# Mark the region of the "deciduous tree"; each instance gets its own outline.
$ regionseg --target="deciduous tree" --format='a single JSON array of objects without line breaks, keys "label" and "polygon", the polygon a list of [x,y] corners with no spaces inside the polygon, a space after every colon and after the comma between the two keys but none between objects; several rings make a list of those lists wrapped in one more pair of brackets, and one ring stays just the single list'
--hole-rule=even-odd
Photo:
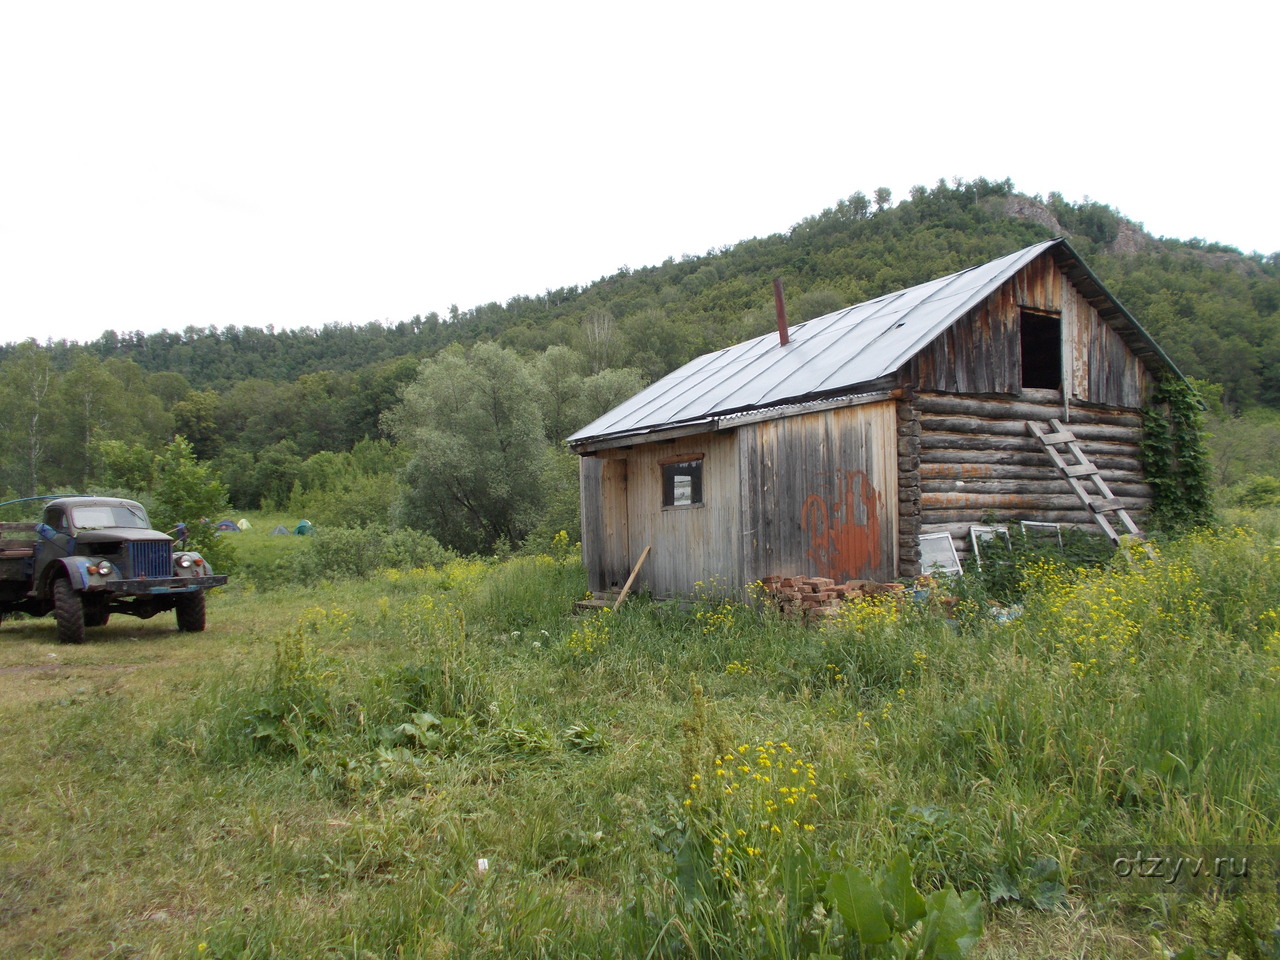
[{"label": "deciduous tree", "polygon": [[397,511],[400,522],[432,533],[442,544],[465,553],[489,552],[501,541],[515,545],[535,526],[542,503],[542,463],[547,446],[536,398],[537,385],[525,362],[513,352],[492,343],[480,343],[467,352],[451,347],[423,365],[417,379],[405,389],[402,402],[384,416],[384,427],[412,453],[404,475],[409,487]]}]

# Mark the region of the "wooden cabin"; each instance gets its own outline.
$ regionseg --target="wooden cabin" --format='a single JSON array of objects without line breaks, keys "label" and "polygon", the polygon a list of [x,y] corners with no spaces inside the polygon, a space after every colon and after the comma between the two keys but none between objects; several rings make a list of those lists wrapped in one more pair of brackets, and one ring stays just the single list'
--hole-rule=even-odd
[{"label": "wooden cabin", "polygon": [[[623,584],[645,547],[652,548],[637,582],[659,597],[688,596],[699,581],[731,590],[772,575],[887,581],[922,573],[921,546],[947,533],[962,561],[972,549],[971,528],[991,519],[1092,526],[1105,511],[1139,523],[1152,498],[1140,463],[1141,411],[1159,375],[1179,373],[1169,359],[1088,269],[1064,239],[1034,245],[1008,256],[700,357],[655,383],[567,439],[580,458],[583,548],[591,589],[604,592]],[[1057,450],[1074,449],[1091,467],[1106,494],[1102,508],[1077,493],[1081,480],[1060,469],[1032,426],[1061,438]]]}]

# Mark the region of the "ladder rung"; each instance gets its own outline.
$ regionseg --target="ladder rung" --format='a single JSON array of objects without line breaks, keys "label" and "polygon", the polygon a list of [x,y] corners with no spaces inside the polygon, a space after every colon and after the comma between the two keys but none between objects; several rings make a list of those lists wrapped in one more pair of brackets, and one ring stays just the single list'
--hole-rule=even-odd
[{"label": "ladder rung", "polygon": [[1114,512],[1123,509],[1119,498],[1114,497],[1107,499],[1088,502],[1089,509],[1096,513]]},{"label": "ladder rung", "polygon": [[1067,476],[1073,478],[1097,474],[1101,471],[1095,464],[1089,463],[1072,465],[1065,465],[1064,471]]},{"label": "ladder rung", "polygon": [[1063,431],[1055,433],[1040,434],[1039,438],[1045,445],[1075,442],[1077,438],[1069,431]]}]

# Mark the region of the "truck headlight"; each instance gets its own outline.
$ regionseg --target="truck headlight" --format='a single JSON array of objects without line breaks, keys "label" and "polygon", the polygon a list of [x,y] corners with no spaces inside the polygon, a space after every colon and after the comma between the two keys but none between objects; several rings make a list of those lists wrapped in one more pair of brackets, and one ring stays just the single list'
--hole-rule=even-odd
[{"label": "truck headlight", "polygon": [[177,565],[182,568],[190,568],[193,564],[191,558],[185,555],[182,555],[177,558]]},{"label": "truck headlight", "polygon": [[110,575],[113,571],[112,565],[106,561],[101,561],[89,568],[89,572],[99,575],[104,576]]}]

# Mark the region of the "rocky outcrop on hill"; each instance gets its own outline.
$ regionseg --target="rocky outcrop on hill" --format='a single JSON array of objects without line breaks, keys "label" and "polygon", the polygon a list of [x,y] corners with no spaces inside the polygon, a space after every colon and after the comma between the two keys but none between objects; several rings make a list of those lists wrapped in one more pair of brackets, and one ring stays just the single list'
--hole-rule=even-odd
[{"label": "rocky outcrop on hill", "polygon": [[1126,219],[1120,218],[1118,227],[1119,231],[1116,239],[1107,245],[1107,253],[1130,254],[1143,252],[1152,249],[1159,242],[1145,231],[1140,224],[1136,224]]},{"label": "rocky outcrop on hill", "polygon": [[1055,236],[1063,236],[1066,232],[1060,223],[1050,210],[1042,203],[1031,197],[1019,194],[1012,194],[1004,198],[1004,215],[1011,218],[1031,221],[1047,227],[1052,230]]}]

